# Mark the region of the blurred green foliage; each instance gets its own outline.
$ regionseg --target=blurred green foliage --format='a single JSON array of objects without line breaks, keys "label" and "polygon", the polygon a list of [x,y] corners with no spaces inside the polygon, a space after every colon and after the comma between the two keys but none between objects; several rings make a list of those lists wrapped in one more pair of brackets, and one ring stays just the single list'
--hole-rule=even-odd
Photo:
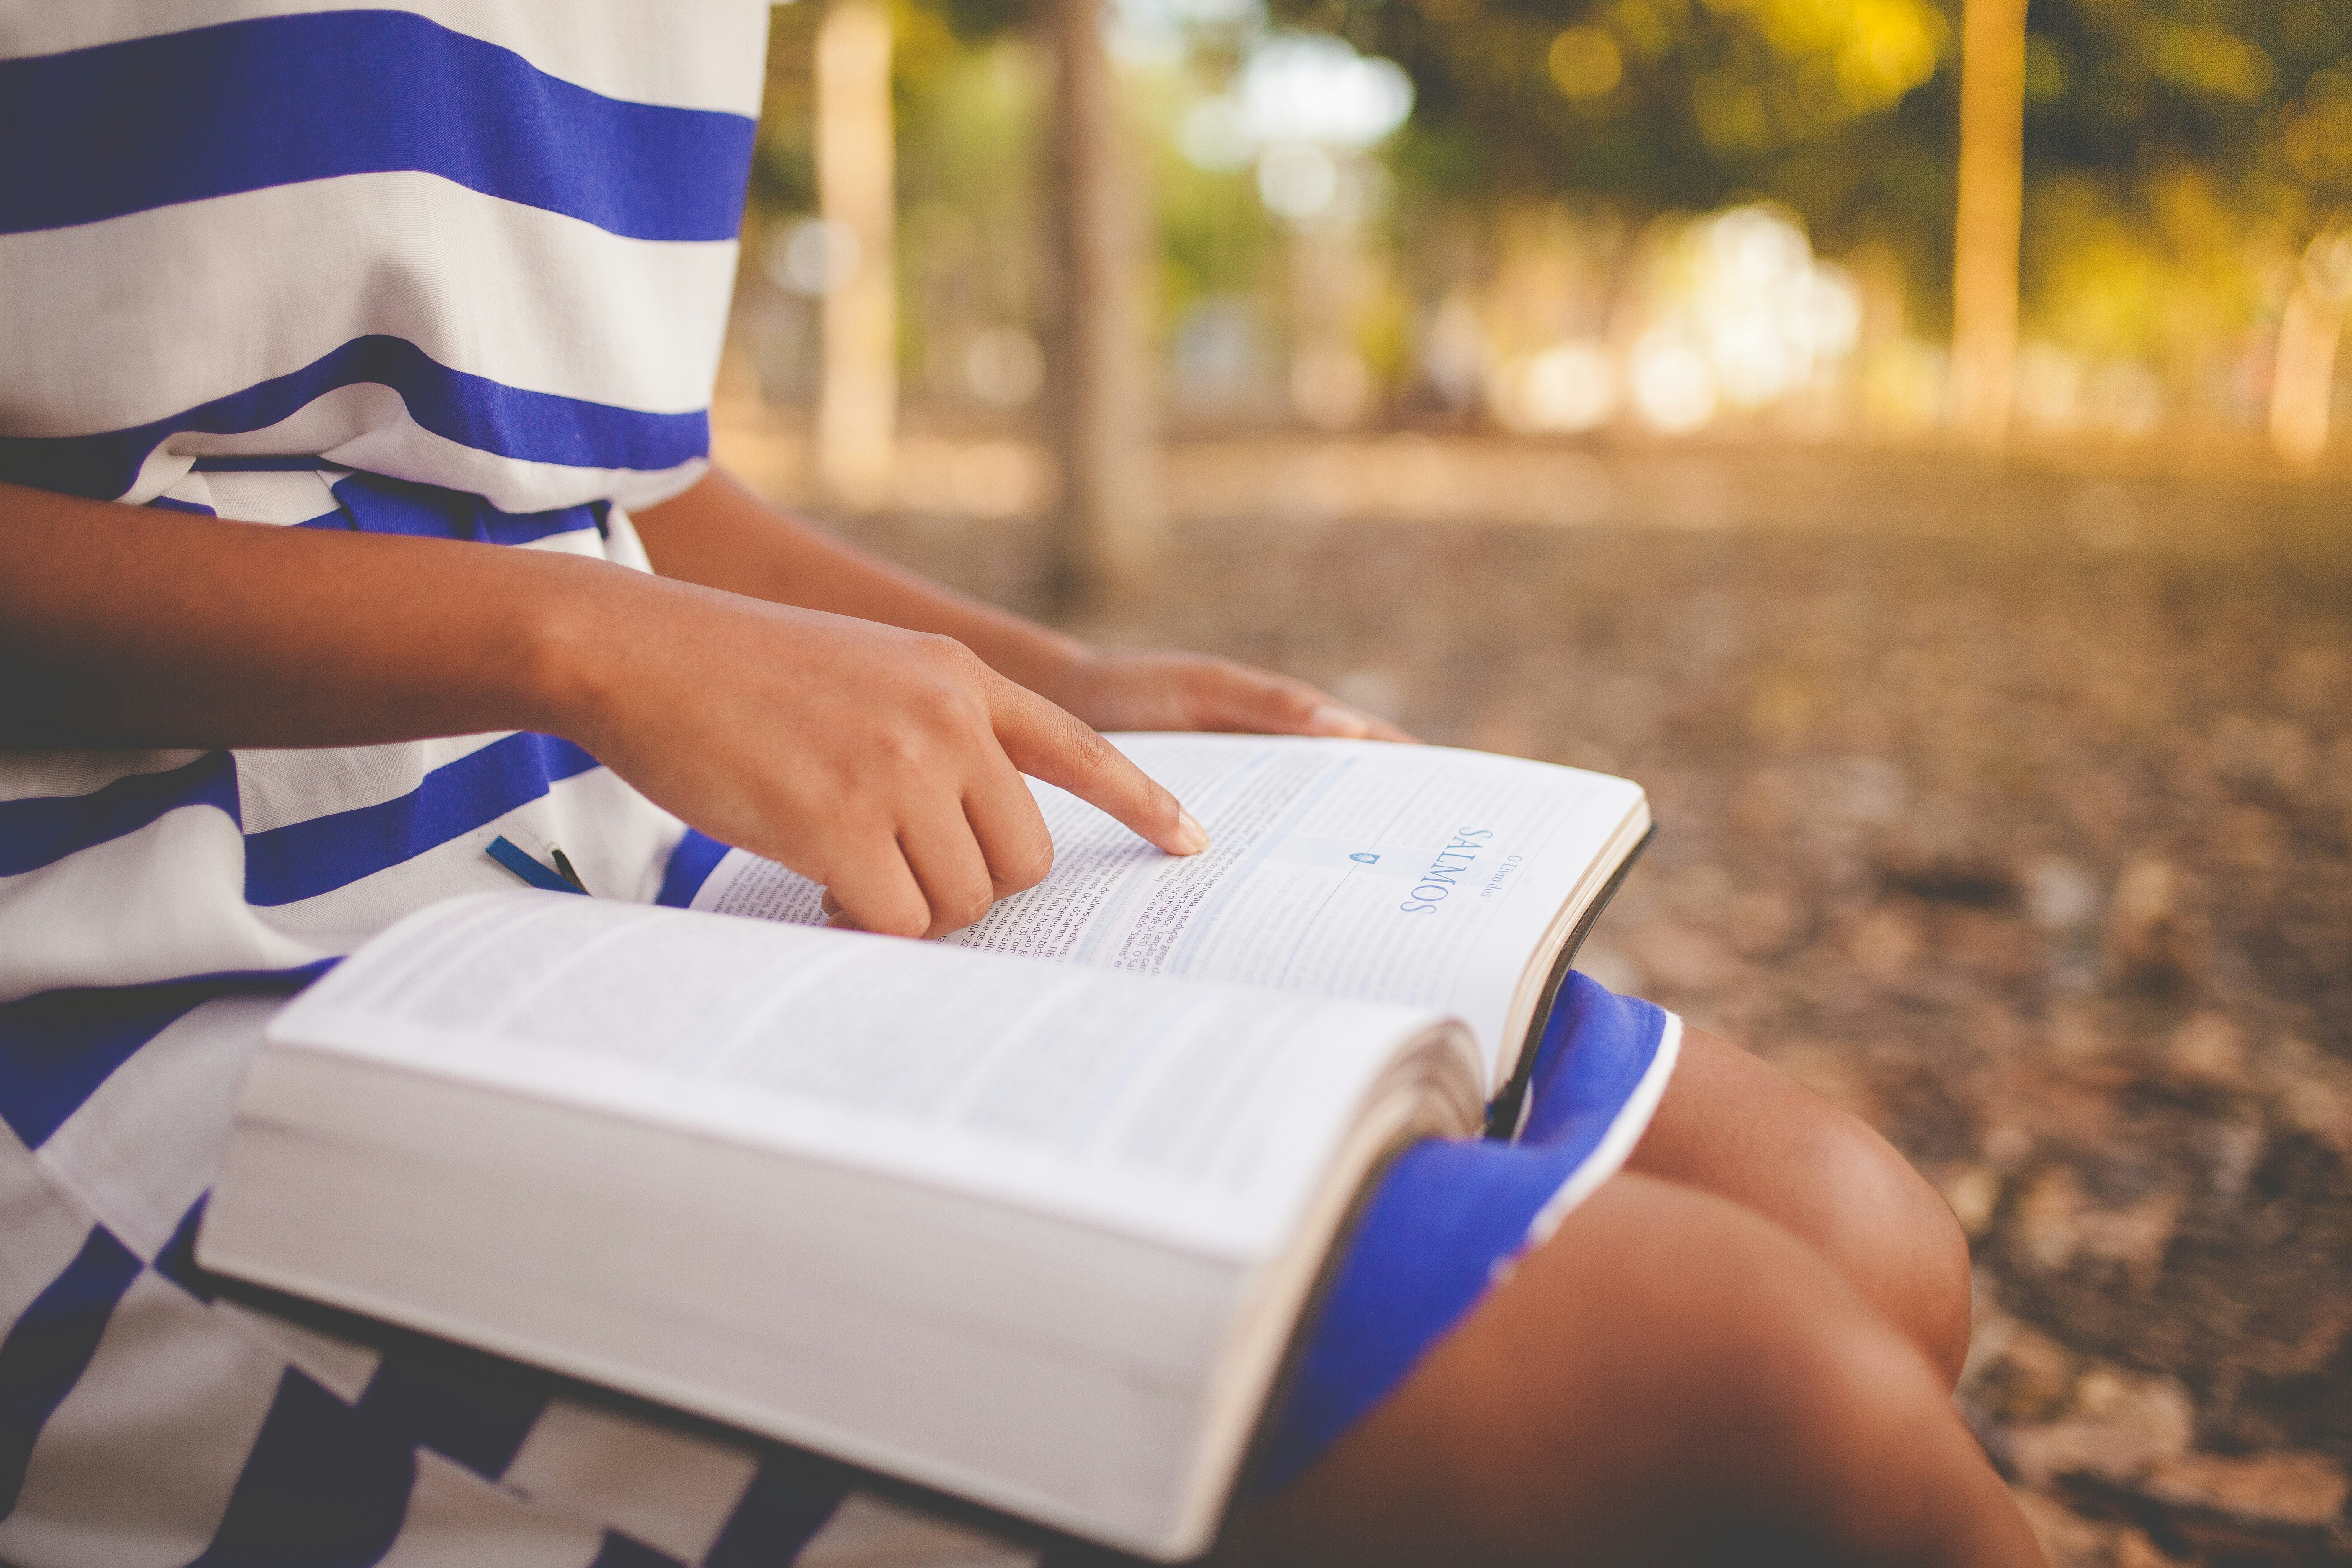
[{"label": "blurred green foliage", "polygon": [[[1277,258],[1276,233],[1256,195],[1255,174],[1249,167],[1202,169],[1183,156],[1171,135],[1155,137],[1150,168],[1160,237],[1158,307],[1163,316],[1172,318],[1204,298],[1249,296],[1267,285]],[[1180,116],[1174,107],[1163,103],[1151,106],[1156,122],[1172,125]],[[1166,99],[1170,84],[1162,83],[1155,97]]]},{"label": "blurred green foliage", "polygon": [[936,384],[953,382],[958,372],[940,357],[974,331],[997,324],[1035,321],[1040,274],[1036,254],[1044,224],[1040,189],[1046,172],[1038,140],[1045,97],[1045,61],[1015,36],[971,44],[958,37],[943,12],[902,6],[894,70],[898,105],[899,273],[902,358],[908,371]]},{"label": "blurred green foliage", "polygon": [[2025,294],[2031,328],[2088,353],[2148,353],[2176,364],[2274,308],[2302,249],[2352,195],[2352,7],[2331,0],[2040,0],[2030,14]]},{"label": "blurred green foliage", "polygon": [[1399,60],[1417,84],[1416,111],[1397,149],[1397,172],[1407,188],[1441,200],[1475,204],[1572,193],[1600,193],[1633,209],[1711,208],[1740,196],[1769,195],[1802,213],[1819,241],[1839,249],[1869,239],[1922,258],[1943,247],[1949,229],[1956,115],[1955,23],[1928,0],[1293,0],[1293,22],[1337,30],[1362,49]]},{"label": "blurred green foliage", "polygon": [[[1406,67],[1420,96],[1392,160],[1402,183],[1426,198],[1467,205],[1598,192],[1633,209],[1708,208],[1748,195],[1773,198],[1801,213],[1825,250],[1874,243],[1899,255],[1932,300],[1948,272],[1958,115],[1959,0],[1277,0],[1288,25],[1334,31]],[[2254,292],[2247,252],[2292,257],[2352,193],[2352,6],[2340,0],[2036,0],[2029,15],[2029,299],[2087,350],[2147,337],[2168,297],[2194,296],[2206,315],[2242,314]]]}]

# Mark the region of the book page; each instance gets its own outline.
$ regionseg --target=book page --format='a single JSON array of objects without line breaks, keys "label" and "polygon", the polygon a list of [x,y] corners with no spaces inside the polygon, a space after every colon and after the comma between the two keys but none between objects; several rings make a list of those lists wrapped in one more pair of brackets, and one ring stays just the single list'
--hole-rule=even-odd
[{"label": "book page", "polygon": [[[406,920],[291,1004],[269,1028],[272,1042],[348,1054],[636,1118],[660,1120],[1017,1200],[1222,1251],[1252,1253],[1286,1231],[1370,1086],[1407,1042],[1441,1022],[1423,1013],[988,958],[951,947],[527,891],[456,900]],[[1471,1047],[1457,1026],[1452,1037],[1466,1074]]]},{"label": "book page", "polygon": [[[1512,1000],[1529,957],[1570,895],[1643,799],[1638,786],[1622,779],[1487,753],[1362,742],[1223,735],[1120,734],[1109,738],[1185,804],[1213,834],[1212,847],[1192,858],[1167,857],[1103,813],[1052,785],[1030,781],[1056,847],[1054,869],[1040,886],[999,902],[979,923],[943,940],[966,948],[1141,973],[1248,984],[1319,996],[1396,1003],[1458,1014],[1473,1026],[1494,1071]],[[714,870],[693,907],[782,920],[816,920],[817,888],[781,867],[737,851]]]}]

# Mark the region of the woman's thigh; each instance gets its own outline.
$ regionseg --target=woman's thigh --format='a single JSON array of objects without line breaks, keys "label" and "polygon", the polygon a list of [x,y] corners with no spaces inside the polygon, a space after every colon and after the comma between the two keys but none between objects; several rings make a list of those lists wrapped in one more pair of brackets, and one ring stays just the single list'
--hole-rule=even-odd
[{"label": "woman's thigh", "polygon": [[1225,1561],[1290,1564],[1660,1563],[1761,1559],[1775,1543],[1812,1562],[2031,1563],[2038,1559],[2007,1495],[1955,1416],[1927,1362],[1810,1249],[1748,1208],[1681,1184],[1629,1173],[1609,1183],[1424,1358],[1397,1391],[1285,1491],[1241,1510],[1222,1551]]},{"label": "woman's thigh", "polygon": [[1969,1324],[1969,1256],[1966,1237],[1941,1196],[1880,1134],[1752,1056],[1715,1037],[1686,1027],[1675,1072],[1648,1130],[1628,1162],[1628,1170],[1719,1194],[1769,1218],[1811,1247],[1874,1308],[1912,1339],[1950,1382],[1957,1379],[1967,1348]]}]

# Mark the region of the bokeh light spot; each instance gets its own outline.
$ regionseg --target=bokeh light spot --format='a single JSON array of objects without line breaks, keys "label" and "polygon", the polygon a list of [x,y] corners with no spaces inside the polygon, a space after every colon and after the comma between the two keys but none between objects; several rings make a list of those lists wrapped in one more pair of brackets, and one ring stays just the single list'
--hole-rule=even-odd
[{"label": "bokeh light spot", "polygon": [[1547,61],[1553,80],[1565,95],[1575,101],[1604,98],[1617,88],[1623,77],[1623,63],[1617,46],[1608,34],[1595,27],[1580,26],[1565,29],[1553,40]]}]

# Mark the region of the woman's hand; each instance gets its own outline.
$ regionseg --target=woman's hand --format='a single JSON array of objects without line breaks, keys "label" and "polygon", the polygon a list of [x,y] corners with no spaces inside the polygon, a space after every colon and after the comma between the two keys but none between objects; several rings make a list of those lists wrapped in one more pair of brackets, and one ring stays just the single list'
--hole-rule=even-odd
[{"label": "woman's hand", "polygon": [[1214,731],[1372,739],[1411,742],[1416,738],[1391,723],[1349,708],[1306,682],[1212,656],[1155,650],[1089,651],[1072,659],[1056,678],[1040,684],[1042,692],[1097,731]]},{"label": "woman's hand", "polygon": [[780,861],[827,888],[827,907],[864,931],[930,937],[975,922],[996,900],[1035,884],[1051,867],[1054,847],[1023,773],[1056,784],[1097,805],[1171,855],[1206,848],[1208,836],[1172,796],[1074,716],[998,674],[956,640],[674,584],[625,581],[620,626],[600,619],[581,655],[587,675],[566,703],[565,732],[653,800],[719,839]]}]

